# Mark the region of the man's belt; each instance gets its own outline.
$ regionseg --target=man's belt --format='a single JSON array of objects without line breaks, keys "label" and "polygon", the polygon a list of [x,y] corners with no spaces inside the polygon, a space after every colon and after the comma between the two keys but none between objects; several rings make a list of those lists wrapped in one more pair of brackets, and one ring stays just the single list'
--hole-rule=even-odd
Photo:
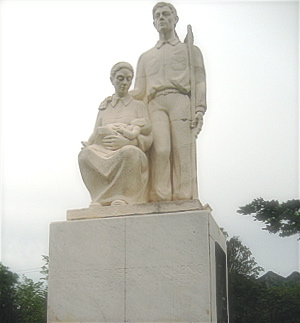
[{"label": "man's belt", "polygon": [[170,89],[166,88],[168,89],[159,90],[154,92],[149,95],[149,97],[148,102],[149,102],[156,97],[163,95],[166,95],[174,93],[181,93],[180,91],[174,88],[168,88]]}]

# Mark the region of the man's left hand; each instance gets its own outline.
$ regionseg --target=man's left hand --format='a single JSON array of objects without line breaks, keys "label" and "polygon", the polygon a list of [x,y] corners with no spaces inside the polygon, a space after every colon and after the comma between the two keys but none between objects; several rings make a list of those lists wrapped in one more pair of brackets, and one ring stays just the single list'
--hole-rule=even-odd
[{"label": "man's left hand", "polygon": [[203,113],[201,112],[197,112],[195,115],[194,119],[191,124],[191,128],[196,130],[195,131],[196,137],[197,137],[201,130],[203,125]]}]

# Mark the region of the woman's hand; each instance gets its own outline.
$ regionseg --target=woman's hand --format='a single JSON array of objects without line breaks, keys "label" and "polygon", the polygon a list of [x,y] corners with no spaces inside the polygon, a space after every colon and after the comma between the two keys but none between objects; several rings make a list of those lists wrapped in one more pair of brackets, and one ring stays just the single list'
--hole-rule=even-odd
[{"label": "woman's hand", "polygon": [[130,140],[121,135],[107,135],[109,136],[106,136],[102,139],[102,143],[105,148],[112,150],[116,150],[122,148],[123,146],[130,145],[135,145],[137,144],[137,140]]}]

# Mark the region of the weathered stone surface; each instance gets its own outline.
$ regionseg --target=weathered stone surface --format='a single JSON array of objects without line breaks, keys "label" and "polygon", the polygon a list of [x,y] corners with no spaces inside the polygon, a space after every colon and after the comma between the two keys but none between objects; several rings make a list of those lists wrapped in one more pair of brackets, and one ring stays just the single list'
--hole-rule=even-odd
[{"label": "weathered stone surface", "polygon": [[137,215],[55,223],[51,223],[50,240],[50,261],[48,322],[62,321],[89,322],[142,322],[173,321],[216,322],[215,257],[215,241],[225,248],[225,240],[208,211],[200,210],[159,214]]},{"label": "weathered stone surface", "polygon": [[180,201],[165,202],[155,203],[151,203],[131,205],[107,206],[92,205],[88,208],[84,209],[76,209],[67,211],[67,220],[73,220],[86,219],[118,216],[129,215],[156,214],[162,213],[175,212],[185,211],[204,210],[211,210],[209,205],[202,206],[201,202],[198,200],[184,200]]},{"label": "weathered stone surface", "polygon": [[124,222],[113,222],[109,221],[90,221],[67,223],[68,222],[55,223],[51,224],[50,241],[50,264],[48,321],[53,322],[59,321],[66,322],[122,322],[124,310],[124,271],[118,268],[124,268],[124,255],[125,249],[124,236],[119,234],[124,231]]}]

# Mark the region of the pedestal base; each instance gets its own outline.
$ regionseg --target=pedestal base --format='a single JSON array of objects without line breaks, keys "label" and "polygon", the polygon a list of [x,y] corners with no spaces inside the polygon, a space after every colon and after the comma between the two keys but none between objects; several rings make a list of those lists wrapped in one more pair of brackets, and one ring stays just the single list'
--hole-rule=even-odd
[{"label": "pedestal base", "polygon": [[[48,322],[174,322],[178,321],[193,322],[216,322],[223,317],[222,323],[227,321],[226,284],[226,269],[219,270],[220,265],[224,267],[226,245],[225,239],[208,210],[193,211],[159,214],[123,216],[108,218],[52,223],[50,233],[50,261],[48,307]],[[221,261],[215,258],[221,249]]]}]

